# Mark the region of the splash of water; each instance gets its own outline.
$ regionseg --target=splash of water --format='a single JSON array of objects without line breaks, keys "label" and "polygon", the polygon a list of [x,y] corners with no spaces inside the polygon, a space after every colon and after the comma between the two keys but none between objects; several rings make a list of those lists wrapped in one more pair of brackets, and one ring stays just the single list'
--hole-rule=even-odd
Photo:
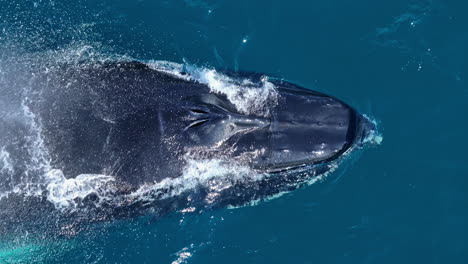
[{"label": "splash of water", "polygon": [[266,76],[260,79],[260,83],[256,83],[246,78],[238,79],[232,78],[213,69],[186,64],[181,64],[164,61],[149,61],[148,64],[151,68],[168,73],[179,78],[200,83],[205,84],[210,88],[213,93],[221,94],[225,95],[230,102],[236,107],[239,112],[246,114],[253,114],[267,116],[270,108],[275,106],[278,102],[278,93],[275,86],[270,82]]}]

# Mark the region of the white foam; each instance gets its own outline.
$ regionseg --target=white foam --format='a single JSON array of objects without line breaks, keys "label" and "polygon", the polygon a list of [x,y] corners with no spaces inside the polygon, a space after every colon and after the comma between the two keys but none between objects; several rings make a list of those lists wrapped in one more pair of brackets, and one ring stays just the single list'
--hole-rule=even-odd
[{"label": "white foam", "polygon": [[54,169],[47,173],[49,182],[46,187],[48,192],[47,196],[48,200],[54,204],[58,209],[73,207],[78,204],[74,201],[78,198],[82,199],[91,194],[97,194],[100,199],[104,199],[106,196],[100,195],[103,191],[99,191],[105,184],[115,180],[112,176],[96,174],[82,174],[70,179],[66,179],[62,171]]},{"label": "white foam", "polygon": [[278,98],[278,93],[275,86],[270,82],[266,76],[261,79],[259,83],[255,83],[251,80],[246,78],[240,79],[232,78],[217,71],[212,69],[185,64],[186,65],[165,61],[149,61],[147,65],[156,70],[161,71],[186,80],[198,82],[207,85],[213,93],[221,94],[225,95],[230,102],[234,105],[239,112],[246,114],[255,114],[264,116],[269,114],[269,109],[273,106],[277,104]]},{"label": "white foam", "polygon": [[25,97],[22,103],[23,114],[29,125],[30,134],[27,138],[29,143],[28,150],[31,160],[31,165],[30,163],[25,172],[27,176],[33,172],[31,171],[46,172],[51,170],[51,166],[49,160],[49,155],[44,142],[42,135],[42,126],[40,122],[36,116],[31,110],[28,105],[29,98]]},{"label": "white foam", "polygon": [[[167,178],[159,182],[143,185],[136,191],[128,195],[124,200],[128,201],[151,202],[157,199],[164,199],[176,197],[186,192],[202,187],[206,188],[207,194],[204,200],[207,204],[214,203],[220,195],[223,190],[233,187],[236,184],[241,183],[247,186],[252,182],[254,187],[256,183],[268,177],[282,177],[285,175],[272,175],[258,172],[253,170],[249,167],[232,164],[232,161],[216,159],[212,160],[195,160],[187,158],[187,164],[181,177],[175,178]],[[306,171],[301,171],[296,173],[307,173],[307,179],[303,180],[299,180],[296,184],[299,186],[303,184],[307,185],[311,185],[324,180],[328,175],[336,170],[340,161],[337,161],[328,165],[328,171],[319,175],[311,175]],[[229,209],[237,208],[247,206],[254,206],[263,201],[269,201],[282,196],[292,191],[286,191],[275,193],[266,196],[259,199],[250,201],[243,205],[237,206],[228,206]],[[192,212],[195,208],[191,207],[187,209]],[[185,212],[187,208],[180,211]]]},{"label": "white foam", "polygon": [[364,115],[363,116],[367,119],[373,124],[374,124],[375,129],[370,131],[369,132],[366,137],[361,141],[364,143],[369,143],[379,145],[381,144],[383,140],[383,136],[380,132],[378,128],[379,124],[378,123],[375,119],[368,117],[370,116]]},{"label": "white foam", "polygon": [[14,169],[12,160],[10,156],[10,154],[6,149],[5,147],[2,147],[0,151],[0,172],[8,173],[9,175],[13,174],[15,170]]},{"label": "white foam", "polygon": [[[8,196],[14,193],[20,193],[27,196],[42,196],[45,189],[47,192],[47,199],[58,209],[70,208],[77,205],[75,201],[78,197],[82,199],[93,193],[98,194],[100,199],[105,199],[105,196],[100,193],[102,187],[107,183],[115,179],[111,176],[95,174],[84,174],[68,179],[64,175],[62,171],[54,168],[50,163],[50,158],[42,134],[42,125],[40,121],[29,106],[30,99],[26,96],[22,102],[22,112],[25,123],[28,125],[28,133],[25,137],[27,142],[27,150],[29,155],[29,159],[26,164],[26,168],[21,176],[20,182],[18,182],[8,190],[0,194],[0,199]],[[9,154],[4,147],[0,151],[0,164],[3,164],[0,171],[14,172],[14,168]]]},{"label": "white foam", "polygon": [[[21,109],[18,116],[19,120],[26,125],[26,130],[24,135],[25,143],[20,147],[24,147],[28,153],[21,161],[17,161],[13,160],[10,154],[6,149],[6,146],[3,146],[0,152],[0,163],[3,167],[0,167],[0,172],[6,173],[10,175],[10,182],[6,189],[0,193],[0,200],[13,194],[20,194],[28,196],[38,196],[42,195],[44,178],[45,173],[51,169],[49,161],[48,153],[45,148],[44,141],[42,137],[42,131],[40,122],[37,119],[35,115],[28,106],[29,99],[28,97],[24,97],[20,105]],[[24,166],[25,169],[20,174],[15,171],[15,162],[24,162],[20,166]],[[28,91],[28,86],[24,86],[20,88],[24,89],[27,94]],[[19,146],[13,145],[11,146],[16,148]]]},{"label": "white foam", "polygon": [[[284,191],[265,196],[259,199],[252,200],[247,202],[247,203],[239,205],[229,205],[228,204],[227,209],[238,209],[243,207],[254,206],[255,206],[262,202],[266,202],[274,200],[294,191],[292,190],[289,191]],[[304,184],[309,186],[314,184],[325,180],[327,176],[334,172],[338,167],[339,162],[335,162],[328,165],[328,170],[324,173],[319,175],[315,175],[311,176],[306,180],[302,182],[298,182],[297,184],[299,185]]]},{"label": "white foam", "polygon": [[191,243],[190,247],[185,247],[175,254],[177,258],[177,259],[171,262],[171,264],[180,264],[187,263],[189,258],[191,258],[193,255],[194,254],[190,252],[190,249],[193,249],[194,245],[192,244]]},{"label": "white foam", "polygon": [[206,202],[211,203],[221,191],[230,187],[238,181],[259,180],[265,176],[256,172],[245,166],[241,166],[230,164],[225,161],[217,159],[213,160],[191,160],[190,158],[182,176],[175,178],[167,178],[159,182],[151,184],[146,184],[142,186],[136,191],[127,196],[133,200],[146,201],[152,201],[156,198],[163,199],[177,196],[187,191],[193,190],[200,186],[207,187],[209,193]]},{"label": "white foam", "polygon": [[[12,159],[11,160],[10,153],[6,150],[5,146],[1,148],[0,153],[0,176],[3,177],[10,177],[10,182],[6,188],[0,192],[0,199],[2,199],[9,196],[12,192],[11,186],[13,181],[13,176],[15,172]],[[6,178],[2,178],[2,180],[7,180]]]}]

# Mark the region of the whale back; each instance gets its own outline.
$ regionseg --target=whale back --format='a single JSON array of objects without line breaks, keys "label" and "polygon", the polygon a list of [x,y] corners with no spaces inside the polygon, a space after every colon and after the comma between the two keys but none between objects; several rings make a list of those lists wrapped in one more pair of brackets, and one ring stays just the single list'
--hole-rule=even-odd
[{"label": "whale back", "polygon": [[112,175],[129,183],[137,185],[147,181],[157,181],[169,177],[175,177],[180,174],[181,162],[176,156],[180,154],[180,150],[174,145],[169,149],[170,144],[165,144],[171,135],[180,129],[182,99],[192,94],[207,93],[208,89],[206,86],[171,76],[165,73],[151,69],[144,64],[137,62],[127,62],[123,63],[106,63],[78,66],[65,66],[38,77],[33,83],[40,100],[33,100],[35,112],[39,113],[45,142],[51,156],[52,165],[62,170],[68,179],[81,174],[101,174]]}]

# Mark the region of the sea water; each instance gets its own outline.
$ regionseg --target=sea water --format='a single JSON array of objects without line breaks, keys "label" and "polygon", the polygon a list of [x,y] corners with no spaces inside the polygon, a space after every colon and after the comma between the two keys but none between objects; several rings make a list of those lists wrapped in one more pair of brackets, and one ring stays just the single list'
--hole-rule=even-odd
[{"label": "sea water", "polygon": [[[32,54],[40,54],[62,60],[76,61],[85,58],[131,58],[151,63],[163,61],[196,66],[208,84],[214,69],[259,72],[285,79],[306,87],[336,96],[378,121],[383,140],[380,145],[354,154],[324,180],[277,198],[238,208],[198,211],[188,210],[159,218],[149,215],[111,222],[93,223],[89,231],[63,236],[7,236],[0,239],[0,263],[343,263],[468,263],[468,164],[465,151],[467,147],[468,55],[467,4],[463,1],[422,0],[370,1],[329,0],[325,1],[237,0],[150,0],[59,1],[51,0],[2,0],[0,4],[0,80],[12,63]],[[28,151],[37,163],[36,170],[51,172],[43,155],[38,123],[26,122],[25,128],[33,140]],[[0,145],[0,169],[5,176],[13,171],[13,158],[5,147]],[[57,171],[49,184],[64,184],[86,191],[92,181],[68,182]],[[34,194],[37,190],[26,182],[19,188],[0,184],[3,191],[0,195],[27,190]],[[0,113],[6,116],[11,108],[4,103],[0,108]],[[27,108],[22,107],[21,118],[31,118]],[[213,89],[225,89],[226,85],[217,85]],[[68,202],[62,195],[57,202]],[[105,175],[93,175],[106,181]]]}]

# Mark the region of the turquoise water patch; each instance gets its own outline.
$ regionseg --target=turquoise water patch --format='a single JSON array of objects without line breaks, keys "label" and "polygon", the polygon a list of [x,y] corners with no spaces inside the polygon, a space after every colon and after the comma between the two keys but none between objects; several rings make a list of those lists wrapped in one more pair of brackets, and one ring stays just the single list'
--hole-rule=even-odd
[{"label": "turquoise water patch", "polygon": [[37,254],[40,249],[40,247],[33,245],[23,245],[19,246],[7,245],[0,245],[0,263],[28,263],[33,261],[34,259],[34,255]]}]

